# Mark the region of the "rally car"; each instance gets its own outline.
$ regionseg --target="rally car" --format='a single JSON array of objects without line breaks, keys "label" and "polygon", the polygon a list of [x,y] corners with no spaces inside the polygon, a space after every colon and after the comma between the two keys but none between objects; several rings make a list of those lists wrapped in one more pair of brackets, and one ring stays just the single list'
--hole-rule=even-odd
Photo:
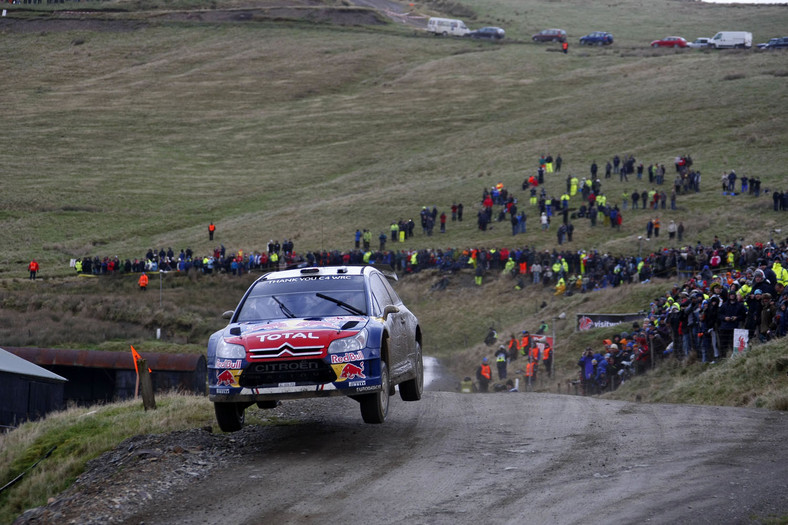
[{"label": "rally car", "polygon": [[213,402],[219,427],[226,432],[236,431],[243,427],[245,409],[255,403],[261,408],[274,408],[280,400],[343,395],[359,401],[363,420],[367,423],[384,423],[396,384],[403,401],[417,401],[422,397],[423,385],[422,334],[417,318],[403,303],[388,281],[394,274],[384,273],[372,266],[343,266],[339,267],[311,267],[268,273],[256,280],[246,292],[235,310],[223,313],[230,322],[225,328],[211,335],[208,345],[209,400]]}]

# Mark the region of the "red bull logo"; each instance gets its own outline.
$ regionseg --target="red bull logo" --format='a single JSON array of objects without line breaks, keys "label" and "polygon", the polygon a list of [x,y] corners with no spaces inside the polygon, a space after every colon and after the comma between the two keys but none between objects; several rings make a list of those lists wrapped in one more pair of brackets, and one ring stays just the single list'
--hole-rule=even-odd
[{"label": "red bull logo", "polygon": [[578,324],[578,330],[583,331],[589,330],[594,327],[594,322],[590,317],[584,316],[579,319]]},{"label": "red bull logo", "polygon": [[217,375],[217,386],[232,386],[234,379],[233,374],[229,370],[225,370]]},{"label": "red bull logo", "polygon": [[338,355],[331,355],[331,363],[333,364],[346,363],[352,361],[356,361],[363,360],[363,352],[360,351],[356,352],[350,352],[346,354]]},{"label": "red bull logo", "polygon": [[364,371],[364,364],[362,361],[359,366],[352,364],[347,364],[343,367],[339,377],[342,379],[365,378]]}]

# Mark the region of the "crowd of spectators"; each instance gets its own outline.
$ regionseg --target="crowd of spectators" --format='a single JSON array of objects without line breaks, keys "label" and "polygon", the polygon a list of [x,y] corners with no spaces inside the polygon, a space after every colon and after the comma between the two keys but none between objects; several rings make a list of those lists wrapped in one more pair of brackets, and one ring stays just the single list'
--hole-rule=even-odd
[{"label": "crowd of spectators", "polygon": [[[762,245],[740,247],[740,256],[729,259],[733,264],[724,272],[713,272],[705,263],[702,270],[654,299],[643,322],[633,324],[632,332],[623,332],[603,341],[604,349],[596,352],[591,348],[585,349],[578,362],[580,369],[580,383],[585,394],[594,394],[619,385],[624,378],[643,371],[652,364],[652,359],[688,359],[713,364],[727,358],[737,351],[742,351],[753,342],[763,342],[788,335],[788,239],[779,244],[772,242]],[[712,257],[719,257],[721,249],[716,248],[711,251]]]}]

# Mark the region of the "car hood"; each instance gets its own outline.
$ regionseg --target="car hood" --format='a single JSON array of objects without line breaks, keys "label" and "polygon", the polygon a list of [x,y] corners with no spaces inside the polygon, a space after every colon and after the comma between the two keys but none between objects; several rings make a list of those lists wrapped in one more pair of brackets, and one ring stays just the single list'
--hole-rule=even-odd
[{"label": "car hood", "polygon": [[369,318],[362,316],[344,316],[338,317],[300,319],[287,319],[268,322],[252,322],[233,324],[227,327],[223,334],[227,341],[238,344],[243,344],[247,351],[258,350],[281,350],[284,354],[301,349],[323,349],[332,341],[339,338],[346,337],[358,332],[368,324]]}]

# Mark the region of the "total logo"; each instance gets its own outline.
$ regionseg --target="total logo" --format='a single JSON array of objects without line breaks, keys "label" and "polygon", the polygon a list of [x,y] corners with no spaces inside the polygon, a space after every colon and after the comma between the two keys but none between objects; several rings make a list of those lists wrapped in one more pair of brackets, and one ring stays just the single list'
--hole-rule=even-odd
[{"label": "total logo", "polygon": [[294,333],[284,332],[286,333],[281,333],[263,334],[258,336],[260,342],[270,341],[285,340],[294,340],[299,339],[314,340],[318,340],[321,338],[311,332],[305,333]]},{"label": "total logo", "polygon": [[331,355],[331,364],[345,363],[353,361],[359,361],[364,359],[363,352],[359,351],[357,352],[352,352],[341,355]]}]

